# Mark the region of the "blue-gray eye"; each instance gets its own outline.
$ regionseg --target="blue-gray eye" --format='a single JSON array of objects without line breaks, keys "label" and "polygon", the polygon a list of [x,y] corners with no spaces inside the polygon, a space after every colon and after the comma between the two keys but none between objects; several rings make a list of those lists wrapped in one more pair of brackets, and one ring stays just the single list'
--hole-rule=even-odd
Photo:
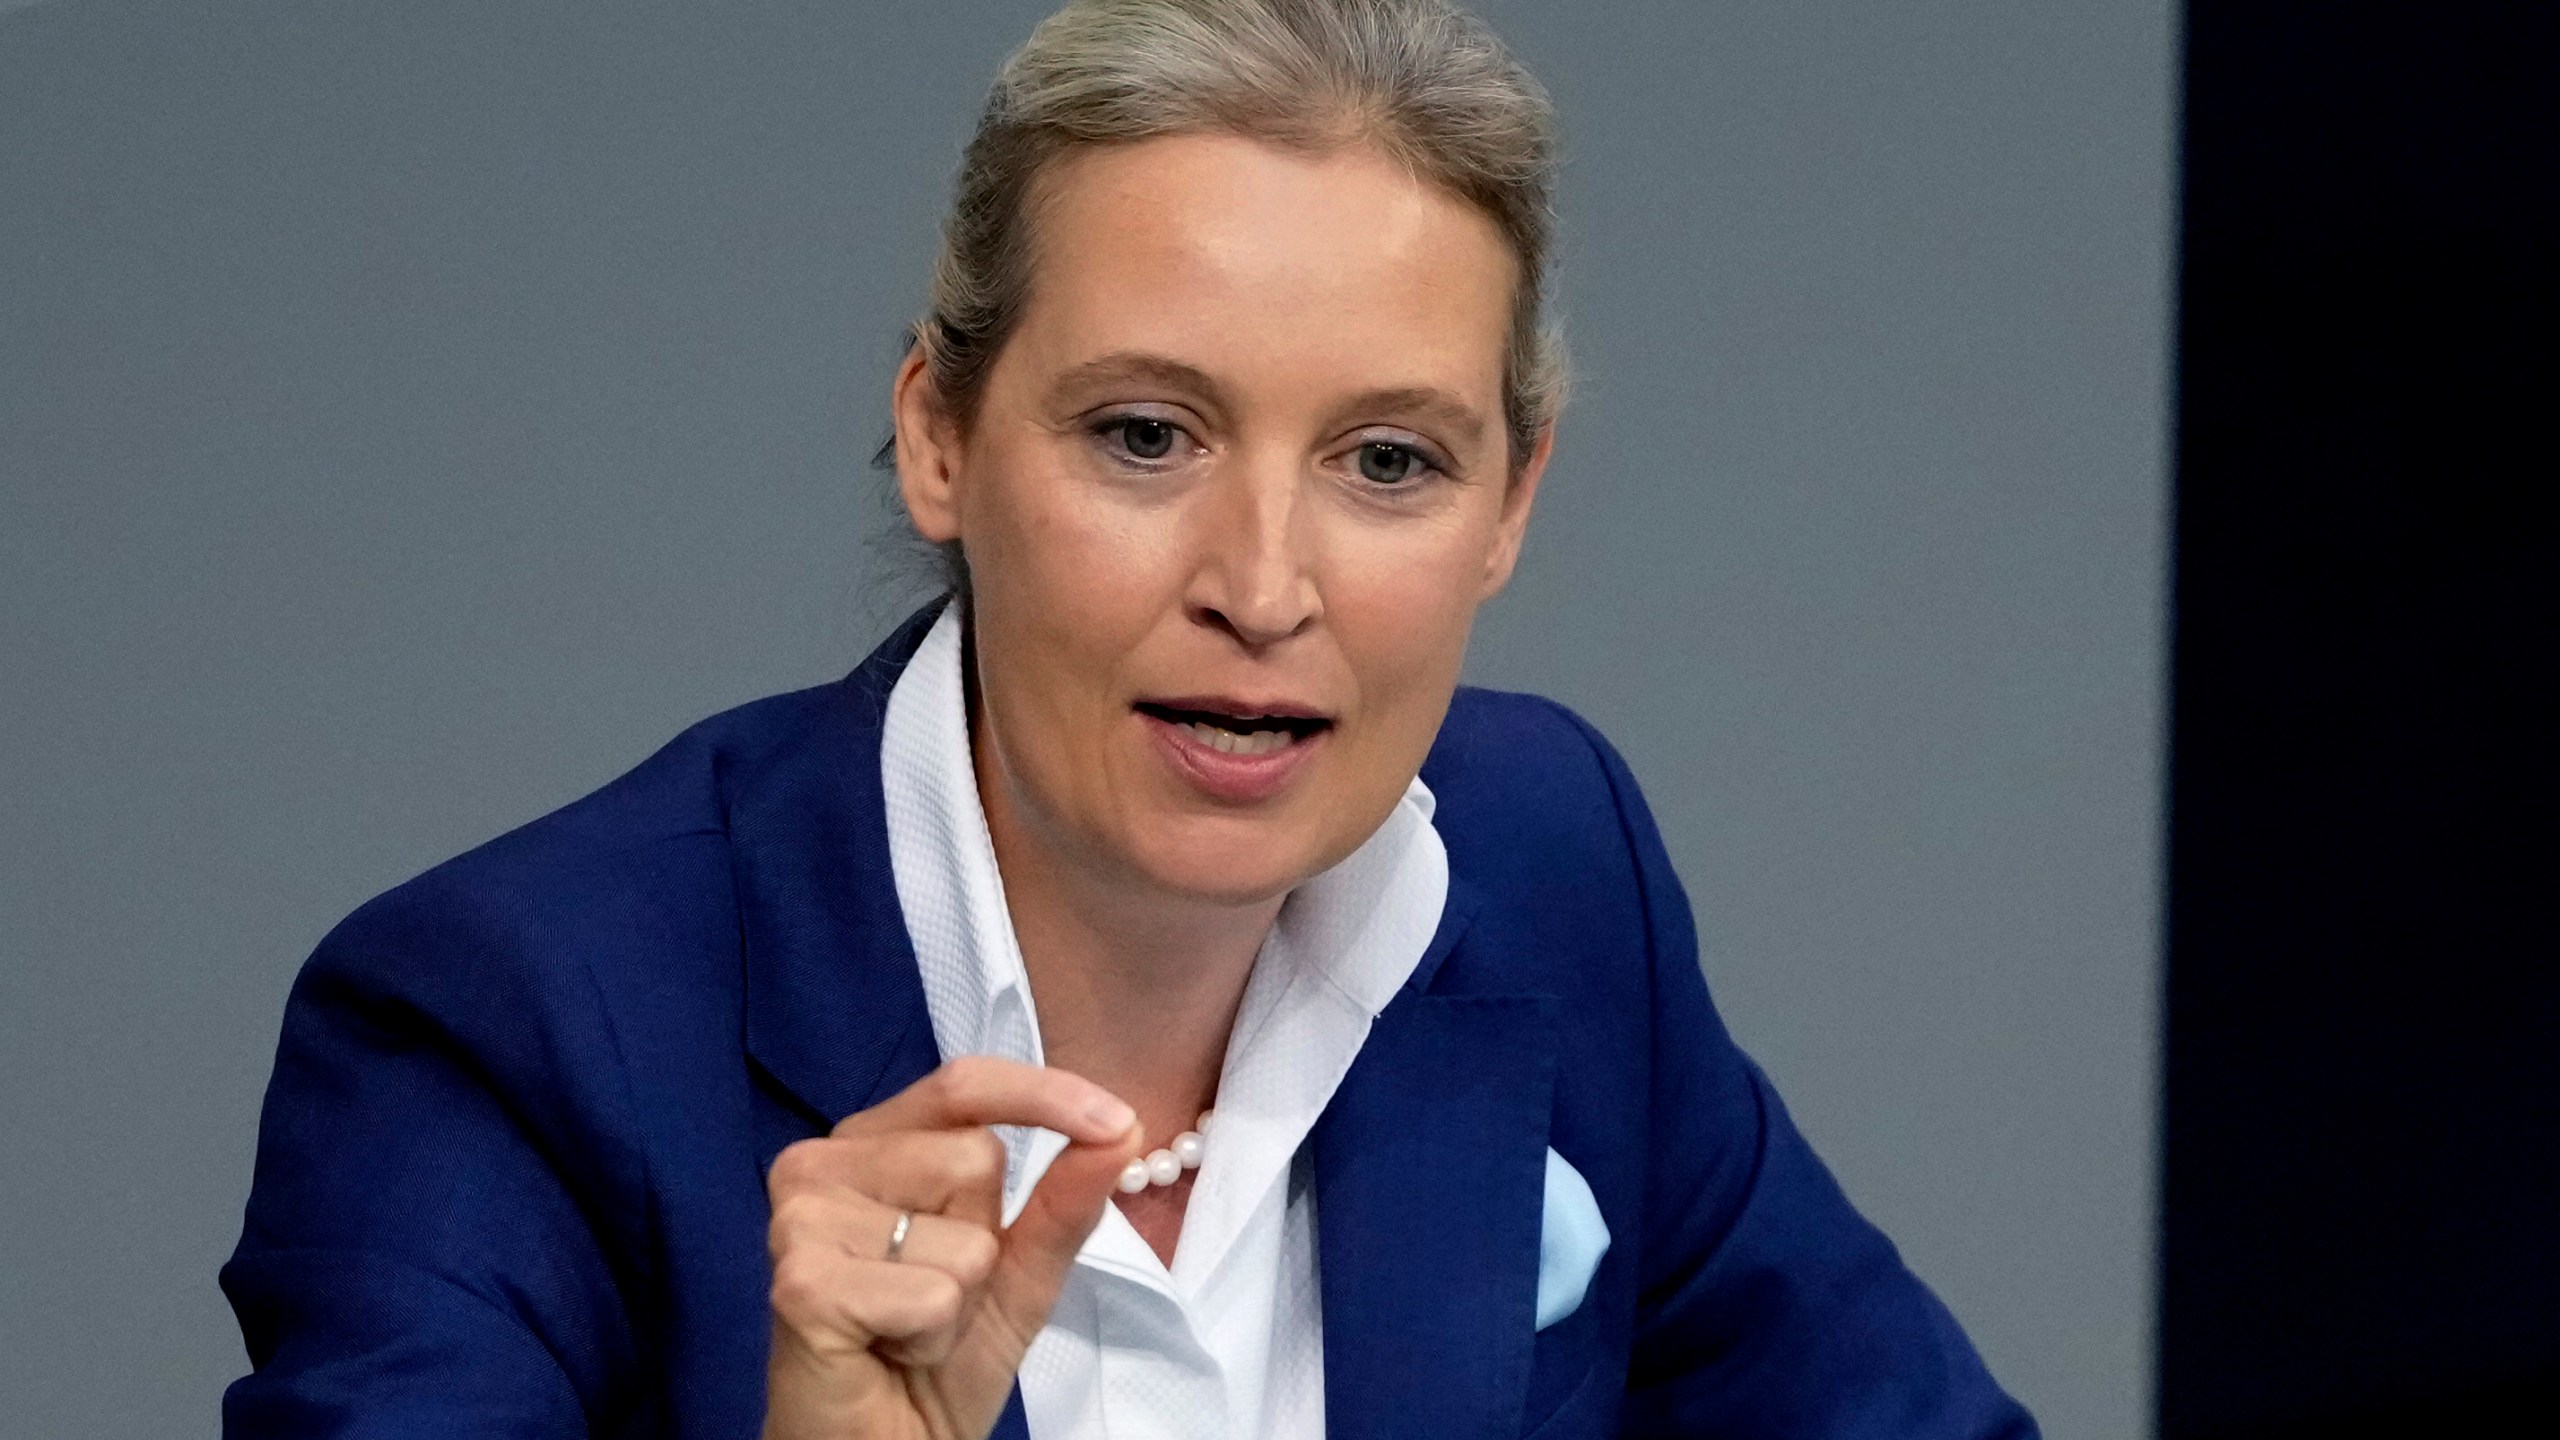
[{"label": "blue-gray eye", "polygon": [[1361,445],[1359,452],[1358,466],[1364,479],[1382,485],[1395,485],[1412,479],[1423,463],[1415,451],[1403,446],[1379,442]]},{"label": "blue-gray eye", "polygon": [[1130,454],[1141,459],[1151,460],[1162,459],[1172,451],[1177,428],[1167,421],[1145,417],[1126,417],[1118,423],[1122,443]]}]

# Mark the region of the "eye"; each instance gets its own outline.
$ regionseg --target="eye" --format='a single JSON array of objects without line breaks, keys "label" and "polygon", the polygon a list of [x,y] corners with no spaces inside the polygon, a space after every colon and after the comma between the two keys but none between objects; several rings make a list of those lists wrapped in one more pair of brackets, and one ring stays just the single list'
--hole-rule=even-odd
[{"label": "eye", "polygon": [[1165,420],[1144,416],[1124,416],[1110,421],[1104,428],[1106,433],[1116,437],[1129,456],[1143,460],[1162,460],[1172,452],[1180,433],[1178,427]]},{"label": "eye", "polygon": [[1413,448],[1389,442],[1370,442],[1359,446],[1356,465],[1363,479],[1382,486],[1401,486],[1431,467],[1429,462]]}]

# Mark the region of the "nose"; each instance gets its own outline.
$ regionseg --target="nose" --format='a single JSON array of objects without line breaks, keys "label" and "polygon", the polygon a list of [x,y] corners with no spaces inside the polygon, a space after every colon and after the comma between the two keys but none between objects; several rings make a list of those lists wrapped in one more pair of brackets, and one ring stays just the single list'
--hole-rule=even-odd
[{"label": "nose", "polygon": [[1316,522],[1295,465],[1280,456],[1259,458],[1237,453],[1209,485],[1195,518],[1195,565],[1185,602],[1194,621],[1225,631],[1248,649],[1263,649],[1306,631],[1322,617],[1322,600],[1316,573]]}]

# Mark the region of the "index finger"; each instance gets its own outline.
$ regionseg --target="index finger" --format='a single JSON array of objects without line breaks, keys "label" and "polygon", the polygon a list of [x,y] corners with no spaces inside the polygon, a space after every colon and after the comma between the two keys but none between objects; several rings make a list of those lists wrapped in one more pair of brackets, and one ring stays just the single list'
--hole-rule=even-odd
[{"label": "index finger", "polygon": [[943,1129],[967,1126],[1008,1125],[1032,1126],[1058,1131],[1074,1143],[1103,1144],[1122,1139],[1136,1122],[1135,1110],[1103,1088],[1068,1071],[979,1056],[965,1056],[947,1062],[888,1101],[845,1118],[832,1132],[839,1136],[905,1129]]}]

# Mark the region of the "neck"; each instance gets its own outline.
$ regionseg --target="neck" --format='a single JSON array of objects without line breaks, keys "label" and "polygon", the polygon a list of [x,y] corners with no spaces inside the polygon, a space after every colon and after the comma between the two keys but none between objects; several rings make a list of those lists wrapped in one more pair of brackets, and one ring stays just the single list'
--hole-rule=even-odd
[{"label": "neck", "polygon": [[1213,1102],[1229,1038],[1251,969],[1285,896],[1243,905],[1217,905],[1154,890],[1080,862],[1015,804],[987,736],[973,734],[973,763],[1010,915],[1031,984],[1045,1061],[1105,1087],[1135,1107],[1154,1144],[1190,1127]]},{"label": "neck", "polygon": [[1280,902],[1236,910],[1191,909],[1103,889],[1053,863],[1017,835],[1015,844],[996,843],[1006,898],[1031,983],[1047,1062],[1089,1078],[1137,1106],[1151,1136],[1161,1138],[1190,1127],[1200,1111],[1211,1106],[1241,996]]}]

